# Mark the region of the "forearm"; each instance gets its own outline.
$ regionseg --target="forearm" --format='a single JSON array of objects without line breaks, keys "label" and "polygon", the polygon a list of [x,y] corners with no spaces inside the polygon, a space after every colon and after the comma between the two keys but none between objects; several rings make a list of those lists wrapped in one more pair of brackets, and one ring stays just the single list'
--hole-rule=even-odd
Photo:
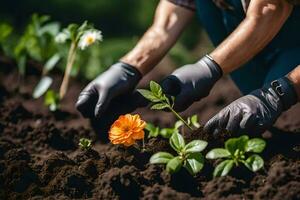
[{"label": "forearm", "polygon": [[190,21],[194,14],[193,12],[184,8],[175,5],[167,1],[163,0],[159,4],[157,8],[153,24],[144,35],[138,43],[133,50],[132,50],[120,60],[124,62],[136,67],[142,74],[145,74],[151,70],[165,55],[168,51],[174,44],[177,40],[183,30],[188,23]]},{"label": "forearm", "polygon": [[300,64],[298,67],[293,70],[293,71],[288,74],[288,77],[289,79],[292,83],[296,91],[298,97],[298,101],[300,101]]},{"label": "forearm", "polygon": [[293,8],[294,7],[284,1],[280,0],[252,0],[250,4],[248,9],[246,18],[230,36],[218,47],[213,51],[210,55],[221,67],[224,73],[230,73],[244,64],[252,58],[258,53],[274,38],[281,28],[290,14]]}]

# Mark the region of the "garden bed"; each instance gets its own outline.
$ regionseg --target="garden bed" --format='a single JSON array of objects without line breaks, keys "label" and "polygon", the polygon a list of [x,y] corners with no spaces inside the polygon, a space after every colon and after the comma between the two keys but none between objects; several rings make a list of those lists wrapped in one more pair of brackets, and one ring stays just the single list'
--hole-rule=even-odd
[{"label": "garden bed", "polygon": [[[21,85],[20,91],[17,93],[18,77],[12,65],[1,65],[0,74],[0,199],[71,199],[75,198],[82,199],[88,198],[95,199],[234,199],[300,199],[300,128],[299,109],[285,114],[283,119],[278,120],[280,129],[275,129],[270,133],[264,134],[267,141],[267,147],[262,155],[265,160],[265,166],[263,170],[253,173],[243,168],[235,169],[228,176],[212,179],[212,173],[215,162],[207,162],[203,170],[196,177],[192,177],[187,171],[183,170],[176,174],[170,175],[164,170],[164,166],[148,164],[150,156],[155,152],[168,149],[167,140],[156,138],[149,140],[146,144],[147,152],[143,153],[132,147],[127,149],[123,147],[106,144],[97,140],[97,136],[92,130],[87,120],[82,119],[73,106],[83,84],[74,81],[70,85],[70,89],[62,104],[62,110],[54,113],[49,112],[43,105],[43,99],[32,100],[31,96],[34,85],[38,82],[39,71],[34,68],[30,69],[27,76]],[[229,79],[222,79],[220,85],[216,87],[209,98],[202,102],[191,107],[186,113],[194,112],[198,114],[203,123],[214,113],[239,95]],[[144,120],[166,127],[176,120],[167,113],[158,114],[147,109],[137,109]],[[217,139],[203,133],[199,130],[185,136],[187,140],[198,138],[207,140],[212,148],[223,144],[224,138]],[[77,148],[80,137],[90,138],[94,141],[92,150],[84,151]]]}]

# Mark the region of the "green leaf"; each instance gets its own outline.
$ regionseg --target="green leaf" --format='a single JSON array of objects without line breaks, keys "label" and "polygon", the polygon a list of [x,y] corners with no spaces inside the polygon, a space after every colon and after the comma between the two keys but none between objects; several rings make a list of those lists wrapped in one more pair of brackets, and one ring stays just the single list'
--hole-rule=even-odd
[{"label": "green leaf", "polygon": [[233,156],[235,152],[237,150],[239,150],[243,152],[245,151],[245,147],[247,142],[249,139],[249,137],[245,135],[243,136],[242,136],[238,138],[234,138],[228,139],[225,143],[225,147]]},{"label": "green leaf", "polygon": [[204,165],[204,159],[201,153],[193,153],[191,154],[190,154],[186,160],[186,163],[185,161],[184,167],[188,170],[191,175],[195,175],[200,172]]},{"label": "green leaf", "polygon": [[52,57],[51,56],[45,64],[43,69],[43,73],[45,74],[52,70],[59,61],[61,57],[60,56],[57,52],[56,55],[55,53]]},{"label": "green leaf", "polygon": [[91,147],[92,141],[89,139],[85,138],[81,138],[79,141],[79,145],[81,149],[85,150],[89,150]]},{"label": "green leaf", "polygon": [[151,106],[152,111],[153,110],[160,110],[164,109],[168,107],[168,105],[164,103],[158,103]]},{"label": "green leaf", "polygon": [[166,168],[167,171],[172,174],[173,173],[175,173],[179,171],[180,170],[182,166],[182,162],[183,162],[179,156],[175,157],[168,162]]},{"label": "green leaf", "polygon": [[259,155],[255,154],[253,155],[251,155],[244,163],[247,168],[252,171],[255,172],[262,168],[264,165],[264,161]]},{"label": "green leaf", "polygon": [[177,131],[171,128],[164,128],[162,129],[161,129],[159,134],[163,137],[166,138],[170,138],[173,134],[173,133]]},{"label": "green leaf", "polygon": [[42,78],[39,82],[35,88],[33,92],[33,98],[37,99],[38,98],[42,96],[49,88],[51,85],[53,81],[52,77],[46,76]]},{"label": "green leaf", "polygon": [[151,164],[165,164],[169,162],[170,160],[174,158],[175,157],[171,154],[166,152],[159,152],[151,156],[150,161]]},{"label": "green leaf", "polygon": [[154,81],[150,81],[150,89],[154,95],[158,97],[162,97],[163,91],[162,93],[162,89],[160,85]]},{"label": "green leaf", "polygon": [[151,91],[143,89],[138,89],[137,91],[143,96],[150,101],[154,103],[161,102],[161,100],[154,95],[153,94]]},{"label": "green leaf", "polygon": [[12,26],[8,24],[4,23],[1,23],[0,26],[0,43],[4,42],[6,38],[10,35],[13,30]]},{"label": "green leaf", "polygon": [[179,129],[180,127],[184,125],[184,123],[180,120],[179,120],[175,123],[174,127],[175,129]]},{"label": "green leaf", "polygon": [[200,128],[201,126],[198,122],[198,116],[197,115],[193,115],[191,118],[191,124],[196,128]]},{"label": "green leaf", "polygon": [[230,153],[227,149],[220,148],[216,148],[212,150],[207,153],[206,156],[207,159],[214,159],[223,158],[230,157],[231,154]]},{"label": "green leaf", "polygon": [[193,140],[184,147],[184,151],[187,153],[194,153],[203,151],[206,147],[208,143],[206,141],[200,140]]},{"label": "green leaf", "polygon": [[159,134],[159,127],[155,127],[153,124],[149,123],[148,122],[145,128],[149,133],[148,138],[153,137],[157,137]]},{"label": "green leaf", "polygon": [[232,160],[226,160],[217,165],[213,173],[213,175],[214,177],[225,176],[229,173],[232,168],[234,164],[234,161]]},{"label": "green leaf", "polygon": [[56,111],[58,109],[59,105],[59,94],[52,90],[48,90],[45,96],[45,100],[44,102],[46,106],[49,106],[49,109],[52,111]]},{"label": "green leaf", "polygon": [[178,152],[179,152],[185,147],[185,143],[184,139],[181,134],[174,132],[171,137],[170,140],[170,144],[173,149]]},{"label": "green leaf", "polygon": [[248,152],[260,153],[265,149],[266,143],[263,139],[257,138],[252,138],[254,139],[250,139],[246,144],[245,151]]}]

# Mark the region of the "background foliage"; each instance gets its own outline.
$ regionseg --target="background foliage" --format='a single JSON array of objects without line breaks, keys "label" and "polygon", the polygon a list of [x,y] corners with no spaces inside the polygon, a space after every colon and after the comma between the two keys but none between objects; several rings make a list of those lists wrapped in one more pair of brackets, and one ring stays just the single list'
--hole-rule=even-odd
[{"label": "background foliage", "polygon": [[[74,67],[74,74],[79,71],[80,65],[80,74],[89,79],[91,79],[115,62],[133,47],[144,32],[151,24],[155,9],[160,0],[90,0],[86,1],[78,0],[49,0],[45,1],[37,0],[2,0],[2,5],[0,8],[0,23],[10,24],[13,28],[13,33],[8,40],[10,44],[5,44],[5,48],[10,49],[6,46],[15,46],[20,45],[19,37],[26,32],[28,22],[33,13],[37,13],[40,15],[49,15],[54,22],[59,22],[60,28],[65,26],[70,23],[76,23],[81,24],[85,19],[94,24],[96,28],[102,30],[104,37],[104,41],[99,45],[91,47],[88,51],[81,52]],[[207,37],[203,37],[202,31],[196,19],[195,19],[171,51],[169,55],[176,64],[178,66],[193,62],[202,55],[196,52],[199,50],[199,42],[202,42],[211,48],[210,44],[207,41]],[[38,58],[39,63],[45,60]],[[30,57],[36,60],[37,57]],[[207,47],[204,47],[205,51],[207,51]],[[63,52],[63,46],[60,51]],[[62,69],[65,66],[61,64]]]}]

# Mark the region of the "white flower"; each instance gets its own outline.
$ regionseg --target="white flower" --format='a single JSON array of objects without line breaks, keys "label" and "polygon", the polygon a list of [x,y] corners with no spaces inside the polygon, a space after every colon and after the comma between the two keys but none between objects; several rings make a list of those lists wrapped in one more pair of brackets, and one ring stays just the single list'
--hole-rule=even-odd
[{"label": "white flower", "polygon": [[94,30],[89,30],[85,31],[85,32],[80,38],[79,43],[78,45],[81,50],[83,50],[87,47],[95,43],[95,42],[102,41],[103,37],[101,33],[101,31],[97,30],[96,30],[92,29]]},{"label": "white flower", "polygon": [[68,34],[64,31],[64,32],[57,33],[59,34],[55,37],[55,41],[58,43],[65,43],[68,38],[69,40],[70,35]]}]

